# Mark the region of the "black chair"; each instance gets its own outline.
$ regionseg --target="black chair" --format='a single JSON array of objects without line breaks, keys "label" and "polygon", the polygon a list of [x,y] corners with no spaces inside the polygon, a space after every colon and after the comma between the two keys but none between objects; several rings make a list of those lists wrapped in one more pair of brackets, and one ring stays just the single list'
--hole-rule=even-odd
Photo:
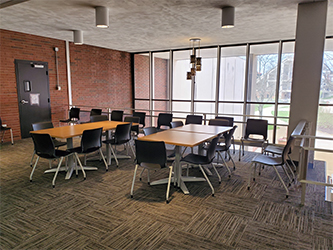
[{"label": "black chair", "polygon": [[229,155],[229,159],[232,161],[233,165],[233,169],[235,170],[235,164],[230,154],[229,148],[230,148],[232,141],[233,135],[237,127],[235,124],[231,130],[226,133],[223,134],[224,139],[224,143],[223,145],[219,144],[217,145],[216,150],[218,154],[222,160],[224,165],[229,173],[229,178],[231,177],[231,173],[230,169],[227,164],[224,158],[222,157],[221,152],[225,152]]},{"label": "black chair", "polygon": [[157,129],[159,130],[163,130],[167,129],[165,127],[171,128],[170,122],[171,124],[173,115],[169,113],[159,113],[157,123]]},{"label": "black chair", "polygon": [[[223,119],[217,118],[209,120],[209,125],[218,126],[233,126],[233,119],[232,117],[229,119]],[[233,145],[233,154],[235,153],[235,149],[234,136],[232,136],[231,141],[231,142]],[[225,138],[223,137],[221,137],[219,143],[225,143]]]},{"label": "black chair", "polygon": [[[108,166],[102,151],[101,149],[102,145],[102,141],[101,136],[102,138],[102,132],[103,128],[95,128],[97,129],[84,130],[82,136],[81,141],[81,145],[78,147],[68,149],[68,151],[75,154],[75,157],[77,161],[78,161],[81,168],[82,169],[83,169],[82,164],[78,156],[78,154],[83,154],[85,155],[94,152],[99,151],[99,153],[102,158],[106,168],[106,171],[108,171]],[[76,175],[78,175],[77,168],[76,169]]]},{"label": "black chair", "polygon": [[145,127],[145,123],[146,113],[144,112],[133,112],[133,117],[140,117],[140,124],[143,125],[139,127],[143,128]]},{"label": "black chair", "polygon": [[[167,167],[167,158],[165,144],[163,141],[159,142],[155,142],[139,140],[135,140],[136,158],[136,164],[132,183],[131,192],[131,198],[133,198],[133,192],[136,175],[138,167],[140,166],[148,170],[153,170],[162,169]],[[169,203],[169,196],[171,179],[172,175],[172,170],[173,168],[171,164],[169,167],[169,175],[166,194],[166,203]]]},{"label": "black chair", "polygon": [[91,109],[90,114],[90,116],[102,115],[102,109]]},{"label": "black chair", "polygon": [[[35,151],[38,157],[37,158],[31,173],[30,176],[30,180],[32,183],[32,177],[35,170],[40,157],[43,158],[47,159],[50,161],[56,159],[60,159],[53,179],[52,182],[53,187],[55,187],[55,181],[57,176],[64,157],[67,157],[72,154],[72,153],[68,151],[60,150],[55,149],[55,147],[52,139],[50,135],[48,134],[31,134],[34,144]],[[86,175],[82,167],[81,168],[81,169],[83,173],[84,179],[86,179]]]},{"label": "black chair", "polygon": [[[267,137],[268,125],[268,121],[263,119],[247,119],[245,134],[241,139],[241,144],[239,150],[239,162],[241,159],[241,152],[243,151],[242,155],[244,156],[244,145],[261,147],[263,154],[264,147],[266,146],[264,145],[268,143]],[[254,135],[256,136],[260,136],[260,138],[256,138],[250,137]]]},{"label": "black chair", "polygon": [[215,119],[223,120],[228,121],[229,124],[225,126],[233,126],[234,124],[234,118],[232,117],[220,116],[216,116]]},{"label": "black chair", "polygon": [[169,123],[171,124],[171,128],[173,128],[180,127],[184,125],[182,121],[176,121]]},{"label": "black chair", "polygon": [[123,115],[124,111],[120,110],[113,110],[111,113],[111,121],[123,121]]},{"label": "black chair", "polygon": [[113,138],[104,141],[102,142],[106,144],[110,144],[109,148],[115,159],[117,167],[119,166],[119,164],[116,153],[114,152],[117,151],[113,149],[112,146],[125,145],[129,146],[135,158],[135,154],[131,144],[129,143],[131,139],[131,123],[127,123],[129,124],[121,124],[117,125]]},{"label": "black chair", "polygon": [[159,132],[158,131],[156,127],[145,127],[147,128],[143,128],[143,132],[145,136],[152,134]]},{"label": "black chair", "polygon": [[14,144],[13,139],[13,135],[11,127],[4,126],[2,125],[2,121],[0,117],[0,132],[2,133],[1,138],[1,143],[3,143],[3,139],[4,139],[5,132],[9,130],[10,132],[11,138],[11,142],[12,146]]},{"label": "black chair", "polygon": [[[287,156],[291,148],[294,143],[294,137],[290,136],[284,148],[283,147],[282,155],[277,157],[266,155],[257,155],[251,162],[251,166],[253,166],[253,176],[251,173],[248,183],[248,191],[250,188],[251,181],[252,177],[254,182],[255,180],[255,176],[256,164],[260,164],[273,167],[279,179],[286,191],[286,197],[287,199],[289,195],[289,191],[286,185],[278,171],[276,167],[281,166],[283,170],[289,178],[287,171],[284,167],[284,166],[287,162]],[[289,183],[290,187],[291,183]]]},{"label": "black chair", "polygon": [[[136,123],[140,123],[140,117],[128,116],[127,115],[124,119],[124,122]],[[139,132],[139,125],[134,125],[134,126],[132,125],[131,127],[132,135],[136,137],[138,136]]]},{"label": "black chair", "polygon": [[221,178],[215,167],[212,163],[213,159],[214,159],[218,140],[220,139],[217,135],[210,143],[205,156],[191,153],[187,155],[180,160],[180,162],[184,162],[188,164],[189,165],[190,164],[194,166],[198,166],[203,174],[212,191],[212,196],[214,196],[214,189],[206,174],[203,169],[202,165],[212,165],[219,179],[220,184],[221,182]]},{"label": "black chair", "polygon": [[94,116],[90,116],[90,122],[106,121],[108,120],[108,116],[106,115],[92,115]]},{"label": "black chair", "polygon": [[69,118],[68,119],[60,120],[60,122],[67,123],[78,123],[80,119],[80,108],[76,108],[72,107],[70,110],[69,114]]},{"label": "black chair", "polygon": [[202,122],[203,116],[201,115],[187,115],[185,122],[185,126],[187,124],[200,124],[201,126]]},{"label": "black chair", "polygon": [[[35,131],[44,129],[53,128],[54,128],[53,123],[51,121],[47,121],[45,122],[33,123],[32,126],[32,130]],[[67,145],[67,142],[60,141],[54,138],[52,138],[55,148],[58,149],[59,147]],[[32,167],[33,160],[36,153],[34,149],[34,151],[30,162],[30,166]],[[50,164],[50,169],[51,167],[51,162],[49,162]]]}]

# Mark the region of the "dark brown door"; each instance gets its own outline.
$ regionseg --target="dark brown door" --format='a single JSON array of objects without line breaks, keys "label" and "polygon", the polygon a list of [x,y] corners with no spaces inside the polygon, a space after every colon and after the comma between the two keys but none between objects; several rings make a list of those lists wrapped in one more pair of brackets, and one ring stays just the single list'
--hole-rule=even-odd
[{"label": "dark brown door", "polygon": [[24,138],[30,137],[29,133],[32,129],[31,124],[33,123],[51,120],[50,96],[49,89],[48,64],[47,62],[43,62],[20,60],[15,60],[15,64],[17,84],[18,97],[19,107],[19,112],[21,131],[21,137]]}]

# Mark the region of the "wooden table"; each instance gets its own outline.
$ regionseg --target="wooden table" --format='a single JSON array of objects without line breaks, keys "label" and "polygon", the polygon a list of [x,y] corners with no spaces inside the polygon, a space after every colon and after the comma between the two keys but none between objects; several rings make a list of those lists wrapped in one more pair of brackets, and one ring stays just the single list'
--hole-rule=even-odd
[{"label": "wooden table", "polygon": [[[167,144],[176,145],[175,152],[176,152],[175,159],[174,177],[173,181],[177,183],[178,187],[182,190],[184,194],[190,194],[184,182],[197,181],[205,181],[205,179],[203,178],[182,176],[182,167],[180,166],[181,152],[181,146],[190,147],[198,146],[204,142],[212,139],[218,135],[226,132],[232,129],[232,127],[211,126],[205,125],[199,125],[193,126],[193,124],[189,124],[187,125],[167,130],[139,138],[139,140],[152,141],[163,141]],[[151,185],[154,185],[167,183],[167,179],[163,179],[151,183]]]},{"label": "wooden table", "polygon": [[[128,122],[108,121],[98,121],[100,122],[95,122],[73,125],[65,126],[46,129],[36,131],[32,131],[29,133],[40,134],[48,134],[52,137],[56,138],[65,139],[67,140],[67,148],[73,148],[73,137],[82,135],[84,130],[93,129],[102,127],[104,131],[112,130],[116,128],[120,124],[128,124]],[[75,166],[74,161],[74,157],[70,156],[68,160],[69,170],[66,175],[66,179],[70,179]],[[107,161],[110,166],[111,163],[111,156],[110,151],[107,147]],[[87,170],[97,170],[97,167],[89,167],[85,166],[84,169]],[[55,171],[51,169],[44,172],[46,173]],[[65,168],[61,168],[61,170],[65,171]],[[134,123],[133,125],[139,125]],[[106,145],[109,147],[109,144]]]}]

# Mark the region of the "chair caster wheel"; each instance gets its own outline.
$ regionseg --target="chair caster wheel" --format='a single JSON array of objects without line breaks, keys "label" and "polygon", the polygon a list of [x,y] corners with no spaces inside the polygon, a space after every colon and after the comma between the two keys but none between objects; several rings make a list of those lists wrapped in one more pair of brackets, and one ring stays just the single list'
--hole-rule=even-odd
[{"label": "chair caster wheel", "polygon": [[32,167],[32,165],[29,166]]},{"label": "chair caster wheel", "polygon": [[133,195],[131,195],[131,198],[133,198]]},{"label": "chair caster wheel", "polygon": [[166,200],[166,204],[169,204],[169,200]]},{"label": "chair caster wheel", "polygon": [[261,174],[259,171],[258,175],[260,176]]},{"label": "chair caster wheel", "polygon": [[219,184],[221,184],[221,181],[219,181]]},{"label": "chair caster wheel", "polygon": [[55,188],[55,185],[53,185],[53,188]]},{"label": "chair caster wheel", "polygon": [[253,181],[255,181],[255,178],[253,178]]},{"label": "chair caster wheel", "polygon": [[286,195],[286,198],[288,198],[288,195]]},{"label": "chair caster wheel", "polygon": [[86,180],[86,177],[84,177],[84,180]]},{"label": "chair caster wheel", "polygon": [[228,175],[229,180],[231,177],[231,175]]},{"label": "chair caster wheel", "polygon": [[235,166],[233,169],[234,170],[236,170]]},{"label": "chair caster wheel", "polygon": [[106,169],[106,172],[108,172],[108,169]]},{"label": "chair caster wheel", "polygon": [[248,186],[247,189],[250,190],[250,186]]},{"label": "chair caster wheel", "polygon": [[142,181],[142,178],[139,178],[140,181]]},{"label": "chair caster wheel", "polygon": [[118,168],[120,166],[117,165],[116,167]]},{"label": "chair caster wheel", "polygon": [[32,182],[32,180],[29,181]]},{"label": "chair caster wheel", "polygon": [[211,195],[214,197],[214,194]]},{"label": "chair caster wheel", "polygon": [[78,175],[76,175],[76,178],[78,178]]},{"label": "chair caster wheel", "polygon": [[148,182],[148,185],[150,185],[150,182]]}]

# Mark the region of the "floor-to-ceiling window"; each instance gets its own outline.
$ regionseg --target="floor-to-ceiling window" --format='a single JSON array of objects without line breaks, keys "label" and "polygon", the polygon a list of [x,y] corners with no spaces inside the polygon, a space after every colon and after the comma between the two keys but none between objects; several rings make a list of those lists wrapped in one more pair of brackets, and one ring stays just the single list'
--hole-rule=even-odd
[{"label": "floor-to-ceiling window", "polygon": [[[175,119],[184,119],[186,115],[192,113],[205,114],[207,119],[212,119],[215,115],[226,116],[232,116],[238,127],[236,131],[236,138],[241,138],[247,118],[260,118],[267,119],[269,123],[269,143],[286,144],[288,131],[291,90],[294,55],[294,41],[282,41],[237,45],[220,46],[196,49],[197,56],[202,57],[202,67],[191,80],[187,80],[186,74],[191,68],[190,57],[192,49],[172,50],[165,52],[137,53],[134,58],[135,78],[135,109],[152,109],[157,111],[149,114],[155,118],[160,111],[172,112]],[[333,80],[332,73],[333,68],[332,63],[332,39],[327,39],[324,60],[318,119],[317,131],[323,132],[332,127],[332,84]]]}]

